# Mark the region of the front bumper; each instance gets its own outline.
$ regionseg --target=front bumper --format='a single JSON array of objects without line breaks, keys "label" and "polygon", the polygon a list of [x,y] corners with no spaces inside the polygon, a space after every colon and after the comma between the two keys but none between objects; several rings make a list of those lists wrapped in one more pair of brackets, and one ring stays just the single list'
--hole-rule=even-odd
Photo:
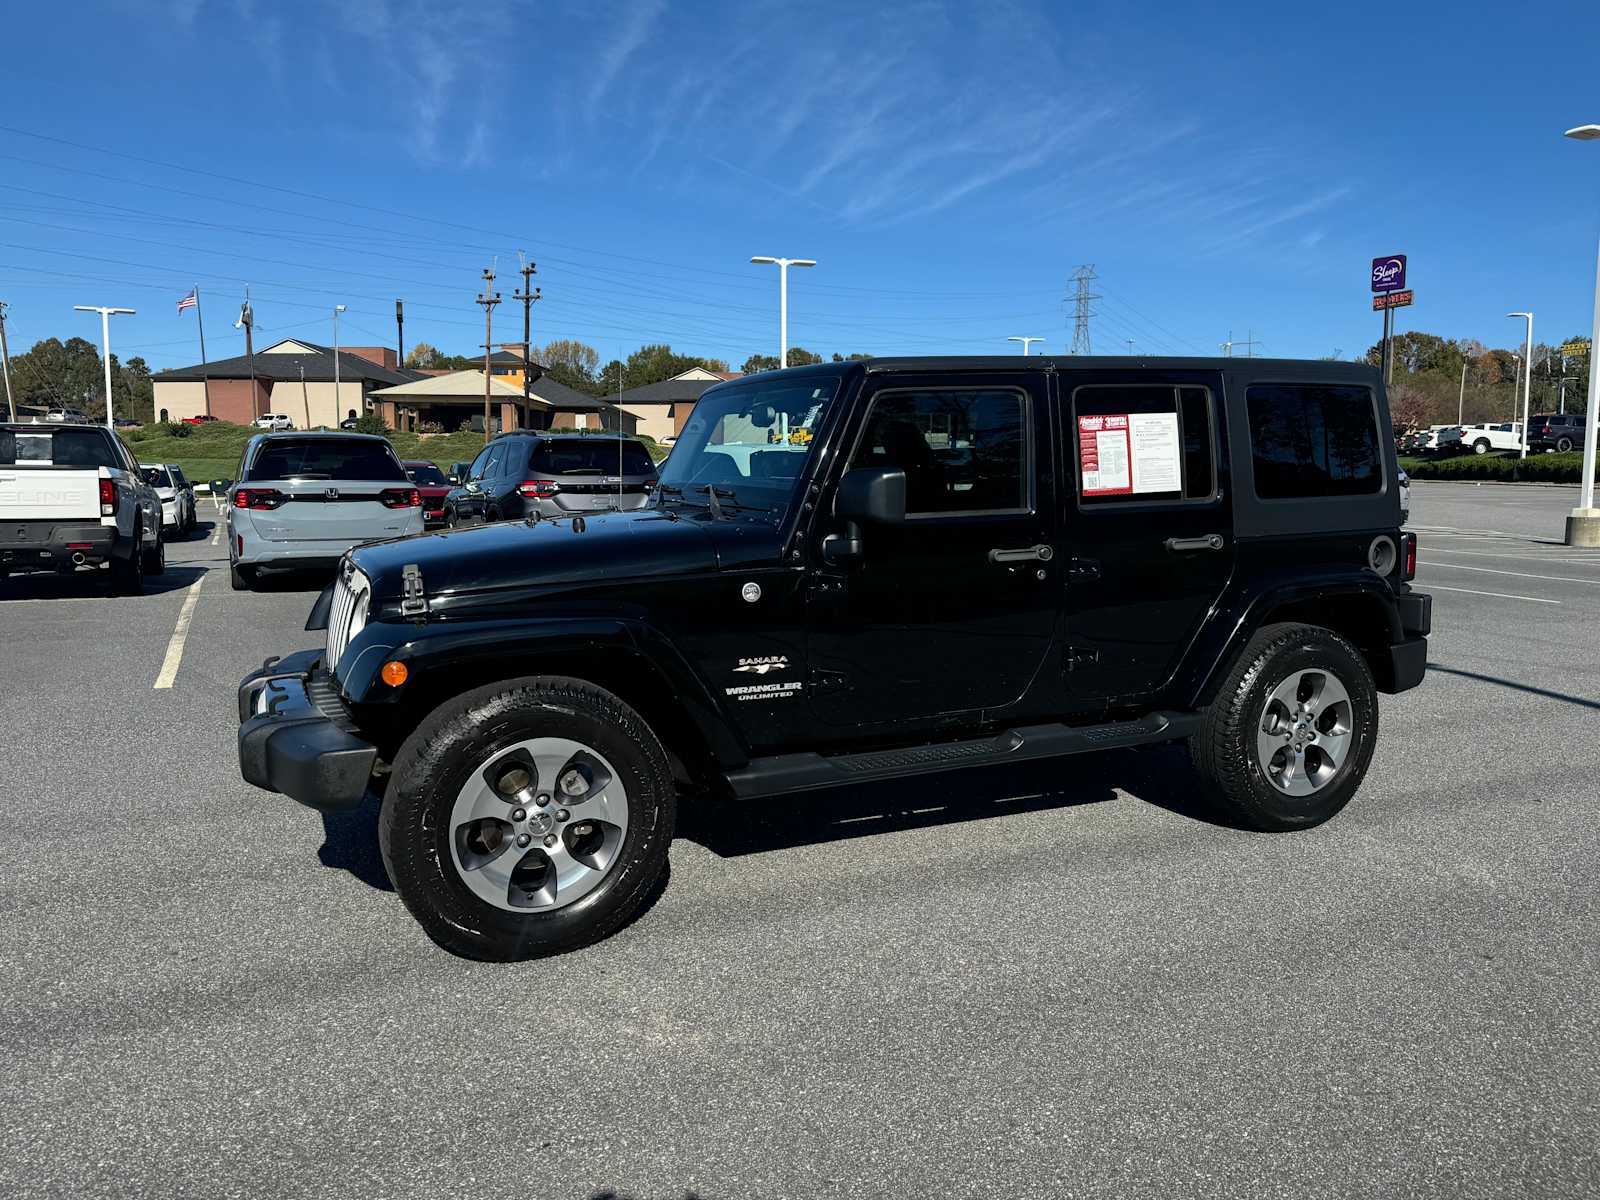
[{"label": "front bumper", "polygon": [[377,757],[376,747],[362,738],[342,710],[326,674],[320,671],[321,652],[313,649],[268,662],[245,678],[238,687],[239,730],[238,747],[241,773],[247,782],[269,791],[278,792],[314,808],[329,810],[347,809],[359,805],[365,796]]}]

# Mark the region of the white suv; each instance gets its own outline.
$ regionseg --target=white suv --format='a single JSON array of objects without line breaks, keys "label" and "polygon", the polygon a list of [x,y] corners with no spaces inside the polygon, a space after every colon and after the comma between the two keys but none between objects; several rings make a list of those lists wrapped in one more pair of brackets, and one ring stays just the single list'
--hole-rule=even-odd
[{"label": "white suv", "polygon": [[268,413],[257,417],[253,423],[254,427],[265,430],[276,431],[286,431],[295,429],[291,418],[286,415]]},{"label": "white suv", "polygon": [[1491,450],[1520,450],[1522,446],[1522,426],[1520,422],[1467,424],[1461,427],[1461,444],[1477,455],[1487,454]]}]

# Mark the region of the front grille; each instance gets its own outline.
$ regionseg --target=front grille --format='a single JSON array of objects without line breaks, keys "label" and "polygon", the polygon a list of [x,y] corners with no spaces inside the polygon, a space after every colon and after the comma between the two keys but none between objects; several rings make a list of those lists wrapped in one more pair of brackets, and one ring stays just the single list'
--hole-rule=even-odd
[{"label": "front grille", "polygon": [[342,563],[336,579],[328,623],[326,666],[330,672],[336,668],[354,633],[359,631],[359,627],[352,628],[370,587],[368,580],[361,572]]}]

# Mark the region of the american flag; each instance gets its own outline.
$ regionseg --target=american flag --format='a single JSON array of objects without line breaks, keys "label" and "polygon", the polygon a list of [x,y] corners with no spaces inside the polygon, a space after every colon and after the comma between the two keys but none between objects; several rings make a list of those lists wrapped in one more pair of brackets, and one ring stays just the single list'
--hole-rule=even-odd
[{"label": "american flag", "polygon": [[181,299],[177,303],[177,311],[180,313],[190,308],[196,307],[198,303],[197,296],[197,288],[185,297]]}]

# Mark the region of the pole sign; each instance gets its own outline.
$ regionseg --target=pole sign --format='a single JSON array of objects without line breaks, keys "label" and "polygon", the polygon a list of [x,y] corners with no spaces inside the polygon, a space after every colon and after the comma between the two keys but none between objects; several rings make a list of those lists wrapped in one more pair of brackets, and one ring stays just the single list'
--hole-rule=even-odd
[{"label": "pole sign", "polygon": [[1372,260],[1371,279],[1371,290],[1375,293],[1390,293],[1402,291],[1406,288],[1406,255],[1390,255]]},{"label": "pole sign", "polygon": [[1579,357],[1587,356],[1590,344],[1586,341],[1573,341],[1563,344],[1558,351],[1564,356]]},{"label": "pole sign", "polygon": [[1414,290],[1407,290],[1376,295],[1372,296],[1372,310],[1378,311],[1412,305],[1414,301]]}]

